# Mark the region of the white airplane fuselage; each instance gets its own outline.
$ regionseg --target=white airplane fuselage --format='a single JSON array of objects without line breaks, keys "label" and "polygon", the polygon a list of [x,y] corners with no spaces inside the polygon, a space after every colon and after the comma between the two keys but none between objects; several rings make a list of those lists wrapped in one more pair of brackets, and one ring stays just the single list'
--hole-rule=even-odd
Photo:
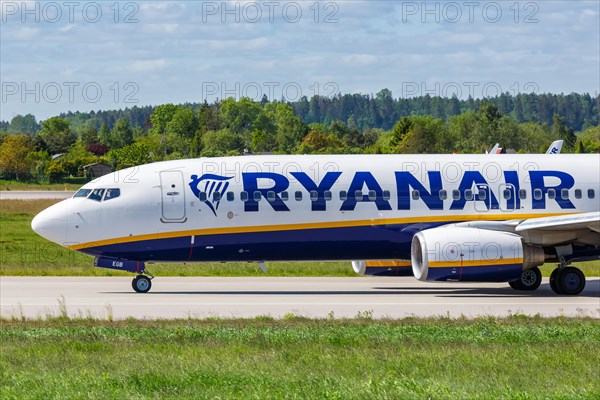
[{"label": "white airplane fuselage", "polygon": [[[600,155],[563,155],[500,155],[492,159],[485,155],[343,155],[251,156],[178,160],[148,164],[111,173],[86,184],[78,194],[43,211],[32,222],[33,229],[51,241],[97,257],[144,262],[323,260],[411,259],[411,242],[418,232],[444,225],[468,222],[520,220],[600,211]],[[533,243],[541,248],[557,241],[541,236]],[[578,244],[595,247],[593,237]]]}]

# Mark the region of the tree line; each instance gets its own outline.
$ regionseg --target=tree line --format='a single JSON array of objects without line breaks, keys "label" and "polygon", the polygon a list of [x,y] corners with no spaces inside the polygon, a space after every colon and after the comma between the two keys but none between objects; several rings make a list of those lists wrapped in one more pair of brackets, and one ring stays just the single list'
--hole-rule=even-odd
[{"label": "tree line", "polygon": [[[584,130],[577,135],[565,115],[553,113],[549,122],[519,121],[507,105],[499,106],[500,98],[461,103],[457,114],[399,112],[397,106],[402,100],[394,100],[389,92],[366,97],[353,103],[344,102],[345,96],[325,99],[315,96],[302,107],[302,102],[290,103],[263,99],[259,102],[246,98],[237,100],[230,98],[212,103],[175,105],[171,104],[94,113],[69,113],[37,123],[33,115],[15,116],[0,134],[0,178],[57,182],[69,177],[82,175],[82,166],[96,162],[104,162],[118,169],[155,161],[184,158],[237,155],[249,153],[303,154],[482,153],[498,142],[504,147],[525,153],[543,153],[553,140],[564,139],[563,152],[598,152],[600,148],[600,126],[597,121],[598,107],[594,103],[585,110],[586,95],[567,95],[581,102],[571,114],[584,118],[581,126]],[[374,110],[379,119],[367,121],[362,105],[381,102]],[[443,104],[452,104],[456,99],[443,99]],[[426,107],[426,95],[420,107]],[[390,113],[379,113],[388,107]]]}]

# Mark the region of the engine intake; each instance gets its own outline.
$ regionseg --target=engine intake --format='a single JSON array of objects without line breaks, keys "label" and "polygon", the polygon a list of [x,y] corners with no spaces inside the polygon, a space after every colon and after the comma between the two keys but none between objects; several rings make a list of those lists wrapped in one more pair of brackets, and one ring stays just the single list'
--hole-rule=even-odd
[{"label": "engine intake", "polygon": [[523,244],[521,237],[513,233],[467,227],[443,226],[422,231],[413,236],[411,252],[411,260],[414,277],[422,281],[460,281],[483,282],[506,282],[518,279],[523,270],[543,264],[545,258],[543,248]]}]

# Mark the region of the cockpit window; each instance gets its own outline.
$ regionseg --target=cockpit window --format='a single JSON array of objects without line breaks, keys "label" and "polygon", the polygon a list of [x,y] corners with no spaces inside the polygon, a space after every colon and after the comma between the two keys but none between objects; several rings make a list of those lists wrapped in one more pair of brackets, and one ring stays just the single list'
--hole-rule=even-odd
[{"label": "cockpit window", "polygon": [[102,199],[102,197],[105,191],[105,189],[94,189],[87,199],[89,199],[97,201],[101,201]]},{"label": "cockpit window", "polygon": [[83,197],[87,197],[90,193],[93,190],[89,189],[80,189],[74,194],[73,198]]},{"label": "cockpit window", "polygon": [[108,200],[115,198],[120,196],[120,189],[118,188],[109,188],[108,190],[107,188],[104,198],[105,201]]}]

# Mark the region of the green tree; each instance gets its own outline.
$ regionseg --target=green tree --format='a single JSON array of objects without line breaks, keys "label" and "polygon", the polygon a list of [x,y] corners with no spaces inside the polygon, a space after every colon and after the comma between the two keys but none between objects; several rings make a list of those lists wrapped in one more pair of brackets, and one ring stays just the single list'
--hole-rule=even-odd
[{"label": "green tree", "polygon": [[99,143],[98,132],[97,128],[91,123],[87,123],[82,126],[80,133],[80,137],[82,142],[86,145],[94,144]]},{"label": "green tree", "polygon": [[229,98],[221,101],[221,106],[222,120],[226,128],[236,133],[252,132],[253,127],[253,123],[261,112],[261,108],[260,104],[254,102],[248,98],[241,98],[238,102],[233,98]]},{"label": "green tree", "polygon": [[174,115],[180,107],[172,104],[164,104],[156,107],[150,117],[150,119],[152,126],[149,132],[151,134],[160,135],[165,133],[167,125],[172,119]]},{"label": "green tree", "polygon": [[195,133],[198,128],[198,120],[192,109],[180,107],[175,112],[171,120],[167,123],[166,128],[166,132],[184,138],[190,139],[194,137]]},{"label": "green tree", "polygon": [[7,132],[17,134],[21,133],[28,134],[33,134],[37,133],[40,129],[40,127],[35,118],[32,114],[28,114],[24,116],[17,115],[11,119]]},{"label": "green tree", "polygon": [[566,126],[565,119],[560,117],[556,113],[553,116],[553,123],[551,131],[554,136],[560,139],[564,140],[564,145],[565,150],[569,151],[573,151],[575,145],[576,137],[572,129]]},{"label": "green tree", "polygon": [[243,153],[244,145],[243,137],[238,133],[233,132],[228,129],[222,129],[218,131],[209,131],[204,134],[202,138],[202,145],[203,149],[201,155],[204,156],[222,156],[235,154],[239,155]]},{"label": "green tree", "polygon": [[42,122],[41,129],[39,135],[42,138],[51,154],[63,153],[67,152],[68,148],[76,141],[76,136],[70,129],[68,121],[58,117],[54,117]]},{"label": "green tree", "polygon": [[111,135],[110,131],[107,126],[106,122],[103,122],[99,130],[98,135],[98,142],[103,145],[110,146],[111,142]]},{"label": "green tree", "polygon": [[119,118],[115,123],[113,128],[110,134],[110,147],[113,149],[117,149],[128,145],[133,142],[133,132],[127,119],[123,118]]},{"label": "green tree", "polygon": [[595,153],[600,152],[600,125],[592,127],[587,129],[579,135],[579,141],[581,141],[584,148],[586,152]]},{"label": "green tree", "polygon": [[437,153],[443,138],[447,136],[447,128],[441,119],[428,116],[411,116],[410,129],[404,136],[401,142],[395,147],[394,152],[407,154],[408,153],[416,154],[421,153]]},{"label": "green tree", "polygon": [[25,178],[30,175],[31,170],[33,166],[33,161],[28,156],[33,150],[29,137],[24,134],[19,134],[17,135],[8,135],[4,140],[0,148],[0,175],[10,178],[14,178],[18,180]]},{"label": "green tree", "polygon": [[392,135],[390,143],[391,146],[396,147],[401,143],[405,136],[409,132],[413,129],[413,123],[410,117],[406,116],[399,119],[393,127],[392,130]]}]

